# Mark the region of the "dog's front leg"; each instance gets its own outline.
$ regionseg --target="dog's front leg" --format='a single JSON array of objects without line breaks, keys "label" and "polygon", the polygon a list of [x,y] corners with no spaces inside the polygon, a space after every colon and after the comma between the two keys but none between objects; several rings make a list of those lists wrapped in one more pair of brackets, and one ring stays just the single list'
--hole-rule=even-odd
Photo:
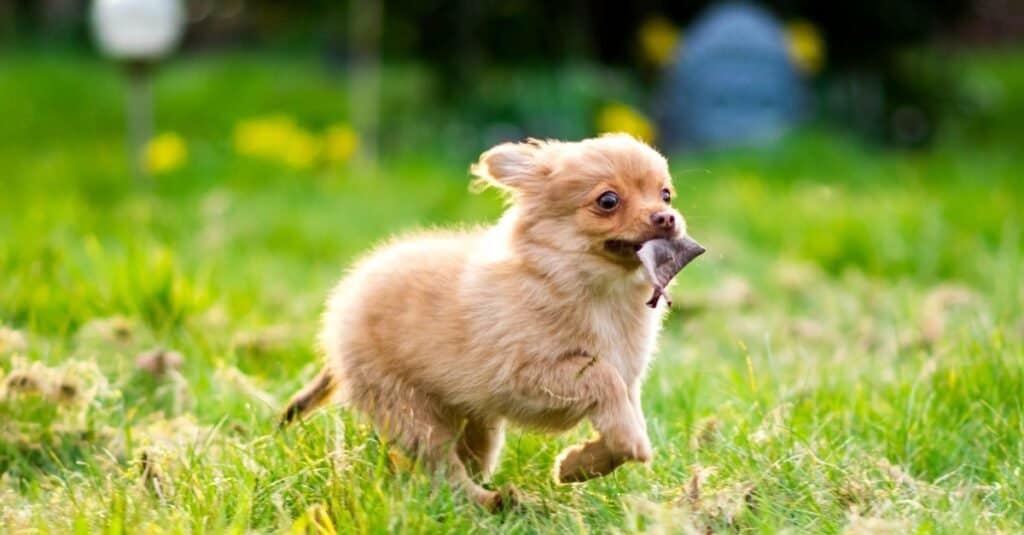
[{"label": "dog's front leg", "polygon": [[556,478],[562,483],[582,481],[607,474],[623,463],[630,461],[647,462],[652,454],[642,417],[631,401],[630,390],[616,369],[598,357],[582,354],[561,357],[555,364],[547,363],[522,369],[523,375],[519,377],[522,392],[530,394],[529,404],[534,405],[540,400],[552,411],[589,418],[599,434],[594,440],[568,449],[560,454],[556,466]]},{"label": "dog's front leg", "polygon": [[642,378],[637,378],[630,388],[629,393],[629,400],[635,412],[641,427],[646,433],[647,425],[641,402],[642,396],[641,388],[642,382]]}]

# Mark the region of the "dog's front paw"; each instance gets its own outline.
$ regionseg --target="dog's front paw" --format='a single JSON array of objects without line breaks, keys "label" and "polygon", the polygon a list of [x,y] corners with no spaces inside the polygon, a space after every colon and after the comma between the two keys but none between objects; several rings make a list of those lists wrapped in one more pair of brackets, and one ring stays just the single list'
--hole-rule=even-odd
[{"label": "dog's front paw", "polygon": [[645,435],[641,435],[638,439],[632,442],[624,451],[625,458],[624,461],[629,461],[643,463],[649,463],[653,457],[653,452],[649,438]]},{"label": "dog's front paw", "polygon": [[563,484],[580,482],[607,474],[616,468],[622,462],[615,459],[602,440],[596,440],[584,444],[571,447],[562,452],[555,461],[555,478],[557,482]]},{"label": "dog's front paw", "polygon": [[624,427],[608,433],[601,438],[611,456],[623,462],[629,461],[647,463],[652,459],[653,453],[649,438],[642,428]]},{"label": "dog's front paw", "polygon": [[502,489],[495,491],[487,491],[486,495],[478,497],[478,501],[482,507],[492,513],[497,513],[509,511],[519,507],[523,501],[520,493],[516,487],[509,485]]}]

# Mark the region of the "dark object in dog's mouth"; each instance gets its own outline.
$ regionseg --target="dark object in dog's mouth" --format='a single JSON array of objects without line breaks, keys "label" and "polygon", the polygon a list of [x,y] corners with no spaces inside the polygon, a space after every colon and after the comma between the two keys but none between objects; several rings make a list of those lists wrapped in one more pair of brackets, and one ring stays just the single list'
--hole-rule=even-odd
[{"label": "dark object in dog's mouth", "polygon": [[705,248],[687,236],[675,240],[655,239],[644,242],[641,246],[636,249],[636,255],[643,266],[648,277],[654,288],[652,296],[646,303],[650,308],[655,308],[660,298],[664,297],[667,304],[671,307],[671,300],[664,289],[675,275],[694,259],[705,252]]}]

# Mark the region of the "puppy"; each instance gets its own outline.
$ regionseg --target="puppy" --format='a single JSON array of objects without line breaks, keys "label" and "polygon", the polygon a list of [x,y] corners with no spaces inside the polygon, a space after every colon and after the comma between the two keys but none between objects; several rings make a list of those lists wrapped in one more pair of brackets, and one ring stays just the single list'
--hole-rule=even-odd
[{"label": "puppy", "polygon": [[673,190],[666,160],[652,148],[628,135],[614,134],[577,142],[537,141],[501,144],[485,152],[471,169],[479,184],[506,191],[512,204],[496,226],[477,230],[422,233],[393,241],[358,262],[329,296],[319,341],[327,362],[320,374],[291,400],[282,417],[285,424],[333,398],[368,414],[381,434],[434,468],[444,468],[450,481],[489,510],[508,505],[508,495],[481,487],[495,468],[503,442],[506,422],[537,430],[564,431],[589,418],[599,436],[559,454],[554,475],[559,482],[577,482],[608,473],[626,461],[647,462],[653,457],[641,404],[641,386],[665,311],[644,306],[651,289],[635,253],[642,243],[651,239],[684,237],[685,220],[671,205]]}]

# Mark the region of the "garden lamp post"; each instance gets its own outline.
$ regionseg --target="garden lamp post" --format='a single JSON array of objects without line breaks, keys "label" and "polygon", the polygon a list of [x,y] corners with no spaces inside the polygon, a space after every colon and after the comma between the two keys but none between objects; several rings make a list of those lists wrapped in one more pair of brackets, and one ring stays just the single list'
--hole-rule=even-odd
[{"label": "garden lamp post", "polygon": [[123,64],[127,82],[126,111],[129,153],[134,174],[141,182],[146,172],[142,160],[144,148],[152,136],[152,97],[150,87],[151,74],[158,61],[169,54],[180,40],[184,26],[184,12],[181,0],[94,0],[92,4],[92,24],[96,38],[103,52]]}]

